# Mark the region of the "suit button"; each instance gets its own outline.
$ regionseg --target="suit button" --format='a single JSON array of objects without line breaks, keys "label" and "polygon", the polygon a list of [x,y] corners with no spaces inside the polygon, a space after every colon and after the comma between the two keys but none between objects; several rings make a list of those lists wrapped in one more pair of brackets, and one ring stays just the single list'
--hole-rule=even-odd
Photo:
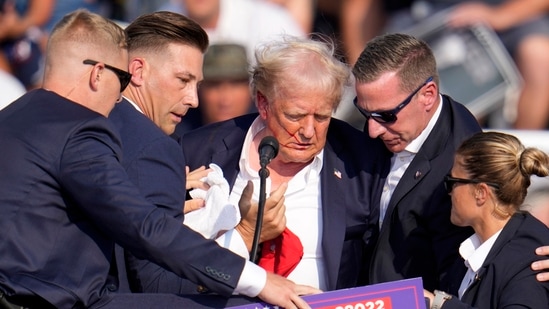
[{"label": "suit button", "polygon": [[109,284],[105,287],[111,292],[114,292],[118,290],[118,287],[114,284]]},{"label": "suit button", "polygon": [[201,285],[198,285],[197,288],[197,292],[200,293],[205,293],[209,292],[209,289]]}]

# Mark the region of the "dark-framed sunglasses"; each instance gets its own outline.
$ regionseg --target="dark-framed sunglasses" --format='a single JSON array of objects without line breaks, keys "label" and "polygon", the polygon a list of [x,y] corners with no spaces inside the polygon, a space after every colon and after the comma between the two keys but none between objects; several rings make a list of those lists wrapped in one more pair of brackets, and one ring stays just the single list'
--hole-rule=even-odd
[{"label": "dark-framed sunglasses", "polygon": [[418,93],[420,89],[433,80],[433,77],[431,76],[421,85],[415,90],[403,101],[395,108],[391,110],[374,112],[369,112],[358,106],[357,97],[354,98],[353,102],[356,108],[360,111],[362,115],[366,117],[366,120],[373,119],[379,123],[384,123],[389,124],[393,123],[397,121],[397,114],[405,107],[409,104],[414,96]]},{"label": "dark-framed sunglasses", "polygon": [[[104,64],[106,68],[110,70],[115,73],[120,82],[120,92],[123,92],[124,90],[129,84],[131,80],[132,75],[128,72],[109,65],[108,64]],[[83,61],[83,64],[90,65],[95,65],[100,62],[93,60],[87,59]]]},{"label": "dark-framed sunglasses", "polygon": [[473,179],[468,179],[456,178],[449,175],[446,175],[444,179],[444,184],[445,188],[449,195],[451,193],[456,183],[473,184],[485,183],[486,184],[495,188],[495,189],[499,189],[500,185],[495,183],[489,182]]}]

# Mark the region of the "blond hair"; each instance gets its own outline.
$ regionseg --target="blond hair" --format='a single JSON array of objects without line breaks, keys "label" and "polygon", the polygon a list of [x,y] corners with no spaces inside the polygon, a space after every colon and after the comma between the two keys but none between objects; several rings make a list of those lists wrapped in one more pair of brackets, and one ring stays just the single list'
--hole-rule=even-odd
[{"label": "blond hair", "polygon": [[126,35],[121,27],[115,23],[97,14],[81,9],[72,12],[64,16],[55,26],[48,40],[46,59],[46,69],[50,68],[55,65],[59,58],[65,58],[69,57],[78,58],[79,61],[92,57],[102,57],[94,60],[106,61],[120,55],[120,51],[127,49],[127,42]]},{"label": "blond hair", "polygon": [[460,158],[461,165],[469,176],[473,179],[498,184],[499,188],[494,190],[497,198],[502,204],[510,206],[514,209],[508,209],[507,213],[513,213],[518,209],[525,199],[530,182],[530,175],[536,175],[542,177],[549,176],[549,156],[544,152],[536,148],[530,147],[526,148],[515,136],[498,132],[482,132],[474,135],[462,143],[456,153]]}]

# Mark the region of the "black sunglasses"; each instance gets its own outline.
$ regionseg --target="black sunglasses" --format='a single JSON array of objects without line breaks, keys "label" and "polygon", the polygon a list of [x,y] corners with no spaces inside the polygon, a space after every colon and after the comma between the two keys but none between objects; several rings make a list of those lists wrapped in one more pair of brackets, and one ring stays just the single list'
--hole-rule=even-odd
[{"label": "black sunglasses", "polygon": [[[118,78],[120,82],[121,88],[120,92],[123,92],[124,90],[129,84],[131,80],[132,75],[129,73],[125,71],[109,65],[108,64],[104,64],[106,68],[110,70],[115,73]],[[83,64],[90,65],[95,65],[100,62],[93,60],[87,59],[83,61]]]},{"label": "black sunglasses", "polygon": [[387,111],[369,112],[358,106],[357,101],[357,97],[354,98],[353,102],[355,106],[368,121],[371,117],[372,118],[379,123],[389,123],[387,124],[393,123],[397,121],[397,114],[406,106],[410,103],[414,95],[416,95],[419,90],[434,79],[431,75],[421,86],[420,86],[414,91],[403,101],[395,108]]},{"label": "black sunglasses", "polygon": [[500,187],[499,184],[472,179],[469,179],[455,178],[449,175],[446,175],[444,179],[444,184],[445,188],[449,195],[452,192],[453,188],[456,183],[473,184],[475,184],[484,183],[497,189],[501,188]]}]

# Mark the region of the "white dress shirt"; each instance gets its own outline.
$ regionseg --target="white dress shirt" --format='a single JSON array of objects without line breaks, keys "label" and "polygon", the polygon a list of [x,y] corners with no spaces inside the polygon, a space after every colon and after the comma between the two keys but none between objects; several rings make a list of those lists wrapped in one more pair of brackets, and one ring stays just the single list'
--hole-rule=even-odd
[{"label": "white dress shirt", "polygon": [[[323,290],[327,289],[325,266],[321,245],[322,235],[322,217],[320,191],[320,172],[322,168],[323,151],[320,151],[310,164],[297,173],[288,183],[288,188],[285,193],[285,199],[287,227],[300,239],[304,249],[304,256],[295,269],[289,274],[288,278],[296,283],[309,285]],[[259,198],[259,173],[250,167],[248,153],[254,136],[265,127],[259,116],[253,123],[246,136],[239,163],[240,169],[229,199],[231,203],[238,204],[242,192],[249,179],[255,184],[253,198],[256,202]],[[238,232],[231,230],[218,239],[219,243],[228,248],[249,259],[249,253]],[[268,177],[266,183],[266,193],[271,192],[271,183]]]},{"label": "white dress shirt", "polygon": [[476,233],[471,236],[460,244],[459,252],[463,259],[465,264],[468,269],[463,279],[458,292],[460,299],[474,279],[478,271],[483,264],[487,256],[502,230],[500,230],[483,243],[480,240]]}]

